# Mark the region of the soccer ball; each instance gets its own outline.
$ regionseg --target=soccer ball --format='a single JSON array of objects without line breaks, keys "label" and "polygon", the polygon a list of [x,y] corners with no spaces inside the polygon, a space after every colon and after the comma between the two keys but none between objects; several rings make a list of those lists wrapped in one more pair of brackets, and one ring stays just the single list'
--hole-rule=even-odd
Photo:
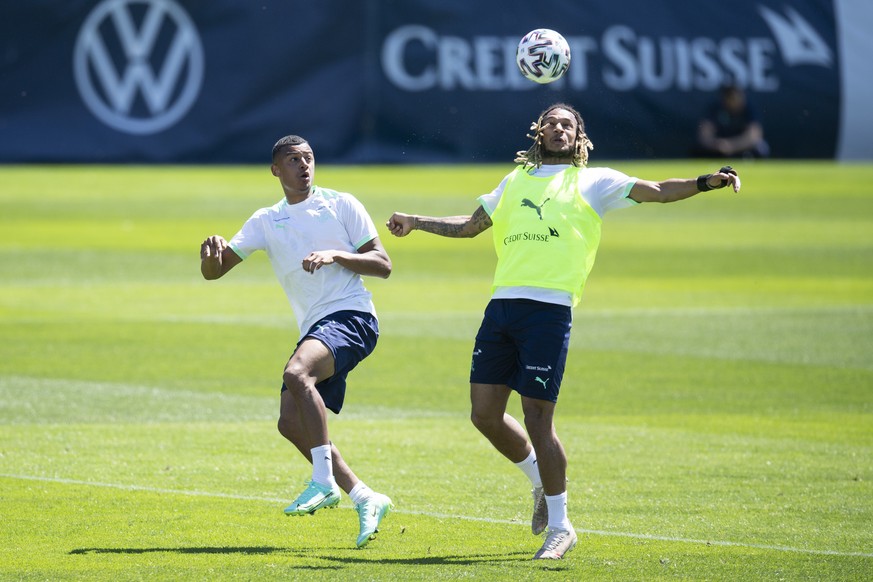
[{"label": "soccer ball", "polygon": [[550,83],[557,80],[567,71],[570,61],[570,48],[564,37],[553,29],[534,29],[524,36],[520,41],[517,48],[516,61],[521,73],[529,80],[542,84]]}]

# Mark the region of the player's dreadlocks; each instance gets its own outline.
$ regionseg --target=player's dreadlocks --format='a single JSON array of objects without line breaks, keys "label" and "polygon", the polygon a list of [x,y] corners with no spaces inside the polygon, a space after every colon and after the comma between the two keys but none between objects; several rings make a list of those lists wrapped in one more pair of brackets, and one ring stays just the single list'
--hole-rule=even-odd
[{"label": "player's dreadlocks", "polygon": [[530,130],[534,133],[526,136],[534,140],[534,144],[526,151],[517,151],[515,162],[523,165],[525,169],[541,167],[544,151],[544,147],[542,143],[542,123],[544,118],[555,109],[564,109],[574,115],[577,125],[577,130],[574,143],[573,165],[580,167],[586,167],[588,160],[588,150],[593,149],[593,145],[585,132],[584,122],[579,112],[569,104],[558,103],[550,106],[541,113],[537,121],[532,124]]}]

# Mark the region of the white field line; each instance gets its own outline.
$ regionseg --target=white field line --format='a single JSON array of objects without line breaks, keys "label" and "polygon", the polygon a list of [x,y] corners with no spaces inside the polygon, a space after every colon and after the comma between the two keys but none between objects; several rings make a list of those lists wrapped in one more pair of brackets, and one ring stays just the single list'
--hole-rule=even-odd
[{"label": "white field line", "polygon": [[[587,529],[576,529],[577,533],[584,534],[639,539],[655,541],[696,544],[711,546],[736,547],[815,555],[823,555],[843,557],[856,557],[873,558],[873,553],[800,548],[780,545],[759,544],[730,541],[706,540],[668,536]],[[0,474],[0,478],[106,488],[131,491],[200,497],[220,498],[281,504],[287,502],[287,499],[187,490],[170,489],[145,486],[108,483],[59,478],[8,474]],[[523,525],[527,527],[528,523],[510,520],[482,517],[462,516],[412,510],[395,509],[394,513],[417,515],[439,519],[455,519],[476,522],[512,525]]]}]

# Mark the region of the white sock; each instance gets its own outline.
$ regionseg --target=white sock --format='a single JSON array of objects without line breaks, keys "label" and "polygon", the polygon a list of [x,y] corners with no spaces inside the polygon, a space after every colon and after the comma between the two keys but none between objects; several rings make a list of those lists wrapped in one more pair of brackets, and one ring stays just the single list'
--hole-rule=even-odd
[{"label": "white sock", "polygon": [[333,474],[332,461],[331,444],[315,447],[311,449],[312,463],[313,467],[312,480],[322,485],[333,486],[336,484]]},{"label": "white sock", "polygon": [[514,464],[524,472],[531,482],[534,488],[542,487],[542,483],[537,463],[536,454],[532,448],[531,452],[525,460]]},{"label": "white sock", "polygon": [[555,529],[568,530],[573,529],[567,515],[567,493],[566,491],[558,495],[552,496],[546,495],[545,499],[548,509],[548,527],[550,530]]},{"label": "white sock", "polygon": [[360,480],[349,492],[349,496],[352,502],[357,505],[370,498],[375,492]]}]

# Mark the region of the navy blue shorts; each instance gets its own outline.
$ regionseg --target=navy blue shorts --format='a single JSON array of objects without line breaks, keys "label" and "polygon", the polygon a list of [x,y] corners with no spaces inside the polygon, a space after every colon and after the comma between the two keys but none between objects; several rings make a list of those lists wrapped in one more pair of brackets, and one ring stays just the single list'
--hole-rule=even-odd
[{"label": "navy blue shorts", "polygon": [[491,301],[486,308],[481,326],[477,334],[472,357],[470,383],[506,385],[520,394],[531,398],[556,402],[564,371],[568,351],[572,318],[571,307],[524,299],[497,299]]},{"label": "navy blue shorts", "polygon": [[[338,415],[343,405],[346,388],[346,379],[349,372],[375,350],[379,332],[377,319],[370,313],[355,311],[338,311],[316,322],[299,340],[297,346],[305,340],[311,338],[321,341],[332,353],[335,363],[335,372],[333,376],[315,385],[324,402],[326,407]],[[284,391],[288,389],[283,382],[281,390]]]}]

